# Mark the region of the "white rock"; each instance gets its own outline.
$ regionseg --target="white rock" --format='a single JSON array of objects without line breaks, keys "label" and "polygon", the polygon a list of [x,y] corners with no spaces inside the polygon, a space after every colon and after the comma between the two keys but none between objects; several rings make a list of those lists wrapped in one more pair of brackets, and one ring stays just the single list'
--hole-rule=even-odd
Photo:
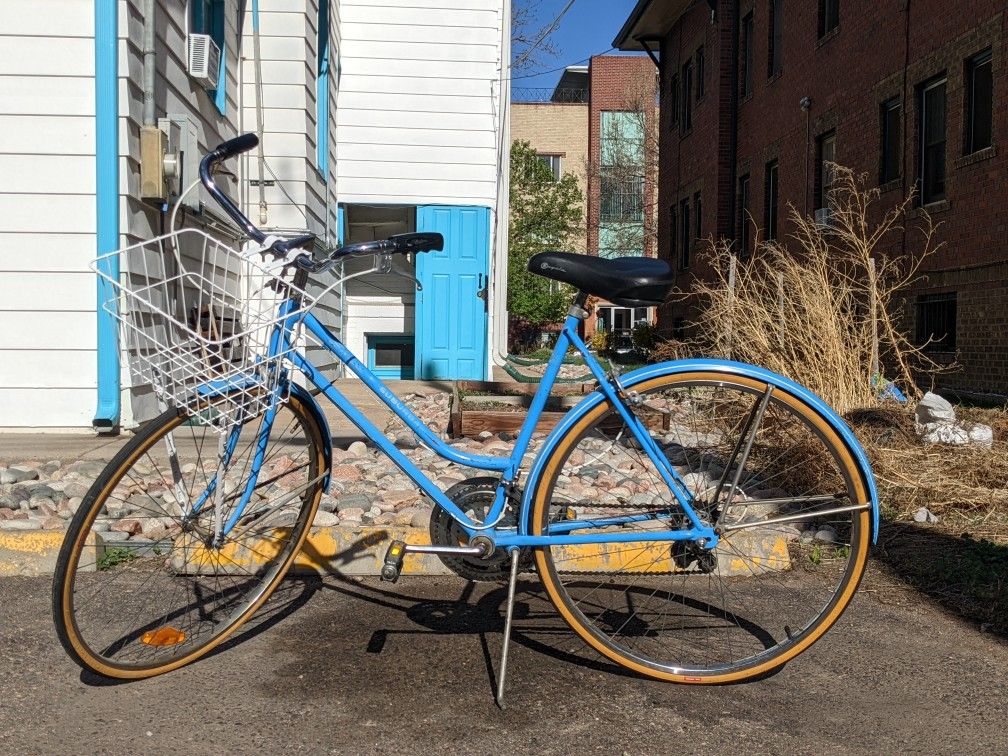
[{"label": "white rock", "polygon": [[984,446],[989,449],[993,447],[993,431],[990,426],[982,424],[972,424],[967,427],[969,442],[974,445]]},{"label": "white rock", "polygon": [[355,441],[348,446],[347,451],[351,454],[357,457],[363,457],[367,456],[367,447],[365,443],[361,441]]},{"label": "white rock", "polygon": [[945,421],[938,421],[916,426],[923,443],[930,444],[964,445],[970,443],[969,432],[963,427],[955,422]]},{"label": "white rock", "polygon": [[921,507],[914,513],[914,520],[919,523],[923,523],[934,524],[938,522],[938,517],[926,507]]},{"label": "white rock", "polygon": [[915,411],[917,422],[923,425],[942,421],[954,423],[956,419],[954,408],[948,401],[939,395],[932,392],[927,392],[918,404]]}]

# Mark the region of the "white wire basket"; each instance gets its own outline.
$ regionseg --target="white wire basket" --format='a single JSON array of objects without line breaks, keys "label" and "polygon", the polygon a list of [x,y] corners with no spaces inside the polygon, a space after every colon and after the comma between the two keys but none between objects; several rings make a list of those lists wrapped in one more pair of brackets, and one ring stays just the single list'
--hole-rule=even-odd
[{"label": "white wire basket", "polygon": [[[252,250],[244,253],[196,229],[184,229],[98,257],[91,266],[109,289],[103,306],[120,324],[120,353],[128,365],[134,386],[150,385],[161,404],[191,408],[195,422],[214,426],[220,433],[264,411],[273,403],[287,401],[290,392],[279,381],[289,366],[288,358],[300,338],[303,318],[315,300],[286,280],[278,283],[281,269],[272,257]],[[287,317],[295,320],[286,345],[270,357],[269,346],[277,325]],[[298,301],[296,309],[281,317],[278,308],[289,297]],[[119,276],[110,275],[118,263]]]}]

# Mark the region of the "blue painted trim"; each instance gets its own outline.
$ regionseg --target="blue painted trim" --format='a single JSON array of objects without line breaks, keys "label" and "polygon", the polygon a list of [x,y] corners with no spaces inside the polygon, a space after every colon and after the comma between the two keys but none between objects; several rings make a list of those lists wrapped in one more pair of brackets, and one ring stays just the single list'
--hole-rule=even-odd
[{"label": "blue painted trim", "polygon": [[[102,256],[119,248],[120,228],[119,224],[118,29],[118,0],[95,0],[95,103],[96,127],[96,256]],[[96,318],[97,322],[97,408],[93,423],[98,429],[111,430],[119,426],[121,407],[120,393],[121,389],[117,322],[118,300],[111,284],[103,275],[116,282],[120,274],[118,256],[112,255],[99,261],[98,266],[102,275],[97,276]]]},{"label": "blue painted trim", "polygon": [[[871,467],[863,448],[847,425],[832,408],[805,388],[784,377],[762,368],[731,361],[696,359],[673,362],[656,363],[625,374],[620,378],[625,388],[630,388],[644,381],[663,375],[700,371],[733,374],[768,382],[800,399],[808,404],[823,417],[838,434],[854,456],[863,471],[869,494],[872,514],[872,542],[876,544],[880,519],[878,494]],[[590,394],[564,416],[548,437],[532,466],[525,484],[522,510],[526,513],[531,511],[532,497],[546,461],[561,438],[589,412],[605,400],[603,394],[597,391]],[[527,523],[520,522],[520,526],[527,527]]]},{"label": "blue painted trim", "polygon": [[316,164],[325,182],[329,181],[329,105],[330,83],[330,15],[329,0],[320,0],[319,7],[317,45],[316,112]]},{"label": "blue painted trim", "polygon": [[[220,54],[217,89],[209,92],[212,96],[216,107],[221,115],[226,115],[226,68],[227,55],[225,13],[225,0],[210,0],[210,18],[204,13],[205,5],[205,0],[198,0],[191,5],[191,29],[196,33],[209,34],[218,46]],[[253,27],[258,29],[258,0],[253,0]]]},{"label": "blue painted trim", "polygon": [[218,111],[222,115],[226,115],[227,103],[226,93],[227,75],[227,46],[225,20],[225,0],[213,0],[213,13],[211,35],[217,42],[220,52],[218,79],[218,86],[214,93],[214,101]]},{"label": "blue painted trim", "polygon": [[415,366],[395,368],[390,367],[380,368],[375,366],[375,346],[385,344],[408,344],[413,345],[414,339],[413,334],[366,334],[367,356],[367,368],[376,376],[384,379],[407,380],[414,380]]}]

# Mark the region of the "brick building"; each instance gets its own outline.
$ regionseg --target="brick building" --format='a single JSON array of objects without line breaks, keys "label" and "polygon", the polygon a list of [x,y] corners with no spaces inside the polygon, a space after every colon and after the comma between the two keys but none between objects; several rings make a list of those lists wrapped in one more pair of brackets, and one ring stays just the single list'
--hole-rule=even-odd
[{"label": "brick building", "polygon": [[[644,55],[592,56],[588,66],[568,66],[553,90],[514,89],[511,116],[511,139],[527,141],[557,174],[575,173],[585,197],[585,234],[574,251],[603,256],[650,255],[657,254],[657,213],[656,190],[658,142],[657,137],[656,71],[650,59]],[[598,317],[585,325],[588,336],[599,326],[614,333],[622,345],[628,346],[631,329],[641,322],[654,322],[653,308],[621,308],[602,301],[595,307]]]},{"label": "brick building", "polygon": [[[528,88],[513,88],[510,116],[511,137],[513,141],[526,141],[549,166],[557,178],[567,172],[575,175],[584,198],[582,218],[587,217],[589,135],[588,66],[569,66],[563,73],[556,87],[552,89]],[[571,251],[587,252],[587,235],[581,234]]]},{"label": "brick building", "polygon": [[[784,239],[789,233],[787,206],[825,217],[822,163],[831,159],[869,176],[881,189],[880,212],[916,190],[918,196],[905,224],[912,229],[921,206],[940,224],[936,239],[943,247],[924,263],[925,278],[908,294],[901,324],[919,344],[931,339],[930,352],[937,361],[957,361],[963,369],[937,378],[938,385],[967,392],[1008,393],[1008,164],[1001,141],[1008,132],[1008,99],[1002,86],[1008,14],[1003,0],[821,0],[815,3],[780,0],[640,0],[614,41],[619,50],[647,50],[659,65],[661,97],[658,251],[680,271],[680,286],[688,289],[693,276],[706,276],[697,240],[711,235],[732,240],[738,249],[753,241],[742,220],[748,212],[765,234]],[[670,330],[688,325],[688,311],[678,303],[662,311],[662,326]],[[893,252],[908,241],[892,238]]]}]

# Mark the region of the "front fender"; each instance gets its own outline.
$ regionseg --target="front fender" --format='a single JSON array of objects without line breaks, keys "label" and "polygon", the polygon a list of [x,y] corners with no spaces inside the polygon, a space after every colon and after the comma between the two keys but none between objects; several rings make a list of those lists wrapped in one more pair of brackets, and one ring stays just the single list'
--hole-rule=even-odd
[{"label": "front fender", "polygon": [[309,391],[300,385],[290,383],[290,393],[298,398],[308,410],[321,429],[323,437],[323,449],[326,473],[323,482],[323,492],[328,492],[331,478],[332,462],[332,438],[327,420],[321,408]]},{"label": "front fender", "polygon": [[[804,401],[822,416],[843,441],[864,472],[870,498],[872,518],[872,543],[876,543],[879,527],[879,509],[878,494],[870,464],[861,445],[841,417],[823,401],[804,387],[780,375],[756,366],[725,360],[693,359],[649,365],[622,375],[620,381],[625,388],[630,388],[644,381],[663,375],[702,371],[707,372],[720,372],[764,381]],[[587,396],[566,414],[549,435],[534,461],[524,487],[523,512],[530,513],[534,493],[539,483],[545,463],[566,432],[606,398],[596,390]],[[524,521],[520,524],[527,535],[530,522]]]}]

